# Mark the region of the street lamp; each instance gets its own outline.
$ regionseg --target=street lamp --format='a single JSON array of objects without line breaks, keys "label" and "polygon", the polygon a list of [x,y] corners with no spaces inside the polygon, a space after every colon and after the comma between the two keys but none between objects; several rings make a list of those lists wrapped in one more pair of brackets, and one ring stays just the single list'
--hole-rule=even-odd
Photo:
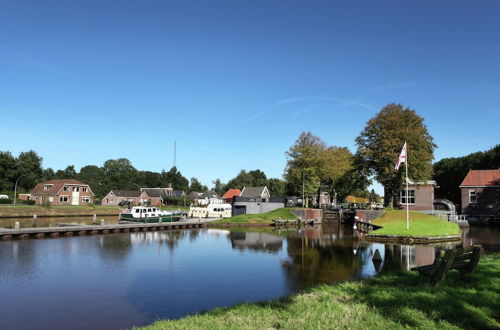
[{"label": "street lamp", "polygon": [[22,176],[22,175],[18,177],[15,183],[14,195],[14,199],[13,203],[15,206],[16,202],[17,190],[17,186],[19,181]]}]

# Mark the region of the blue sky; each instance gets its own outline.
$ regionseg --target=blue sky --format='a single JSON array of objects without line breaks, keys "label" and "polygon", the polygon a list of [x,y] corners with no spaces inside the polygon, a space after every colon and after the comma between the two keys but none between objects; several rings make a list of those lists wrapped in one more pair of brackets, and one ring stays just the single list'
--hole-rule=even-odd
[{"label": "blue sky", "polygon": [[285,153],[302,131],[310,131],[331,145],[346,146],[355,151],[354,140],[368,121],[386,104],[396,102],[410,107],[423,117],[438,147],[434,158],[454,157],[489,148],[500,142],[500,38],[499,1],[169,1],[1,1],[0,9],[0,150],[10,150],[15,154],[32,148],[44,158],[43,166],[61,169],[72,163],[78,168],[90,164],[101,165],[106,159],[127,157],[137,169],[156,171],[170,168],[173,163],[173,143],[177,141],[177,167],[187,177],[196,176],[209,186],[216,177],[226,181],[243,169],[261,169],[270,177],[281,177],[286,161]]}]

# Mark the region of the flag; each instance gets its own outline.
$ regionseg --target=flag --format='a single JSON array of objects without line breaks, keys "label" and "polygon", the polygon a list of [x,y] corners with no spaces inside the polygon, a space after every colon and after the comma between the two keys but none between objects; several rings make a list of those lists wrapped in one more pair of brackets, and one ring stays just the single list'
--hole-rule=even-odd
[{"label": "flag", "polygon": [[401,163],[406,162],[407,156],[406,147],[407,149],[406,143],[407,142],[405,142],[398,159],[396,164],[395,166],[395,170],[399,170]]}]

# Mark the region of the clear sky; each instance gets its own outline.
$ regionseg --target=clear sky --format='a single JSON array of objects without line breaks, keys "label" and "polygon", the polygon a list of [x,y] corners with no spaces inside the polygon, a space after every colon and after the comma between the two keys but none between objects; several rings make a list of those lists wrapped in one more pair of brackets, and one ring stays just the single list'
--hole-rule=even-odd
[{"label": "clear sky", "polygon": [[397,102],[410,107],[423,117],[438,147],[435,153],[436,160],[488,149],[500,142],[500,1],[219,1],[25,1],[0,1],[0,149],[18,153],[32,148],[44,158],[43,166],[60,169],[72,164],[79,168],[89,164],[102,165],[106,159],[126,157],[140,170],[162,171],[173,166],[173,143],[177,141],[177,166],[186,178],[195,176],[208,186],[216,177],[226,181],[243,169],[261,169],[270,177],[281,177],[286,161],[285,153],[302,131],[310,131],[331,145],[346,146],[355,152],[354,140],[370,118],[388,103]]}]

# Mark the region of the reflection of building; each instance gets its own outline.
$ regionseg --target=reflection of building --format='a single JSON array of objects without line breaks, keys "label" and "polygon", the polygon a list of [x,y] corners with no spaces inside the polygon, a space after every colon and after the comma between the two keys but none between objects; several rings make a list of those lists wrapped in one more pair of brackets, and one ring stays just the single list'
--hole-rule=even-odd
[{"label": "reflection of building", "polygon": [[500,215],[500,170],[470,170],[460,186],[461,192],[461,197],[462,213],[469,215]]},{"label": "reflection of building", "polygon": [[281,250],[283,238],[279,236],[271,234],[266,233],[252,232],[231,232],[230,237],[232,247],[238,249],[242,250],[246,249],[263,251],[274,252]]}]

